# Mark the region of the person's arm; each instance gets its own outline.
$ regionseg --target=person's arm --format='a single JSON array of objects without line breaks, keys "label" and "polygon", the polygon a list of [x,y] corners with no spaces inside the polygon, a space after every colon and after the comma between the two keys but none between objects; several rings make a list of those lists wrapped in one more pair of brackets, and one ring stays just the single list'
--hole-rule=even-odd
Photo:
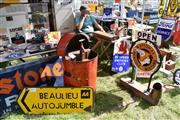
[{"label": "person's arm", "polygon": [[92,15],[91,18],[93,22],[93,23],[97,29],[98,29],[103,32],[105,32],[102,26],[98,24],[94,17]]},{"label": "person's arm", "polygon": [[88,15],[87,15],[83,16],[83,17],[79,24],[76,24],[76,28],[79,30],[81,30],[83,26],[85,20]]},{"label": "person's arm", "polygon": [[105,32],[102,26],[97,23],[96,22],[96,27],[103,32]]}]

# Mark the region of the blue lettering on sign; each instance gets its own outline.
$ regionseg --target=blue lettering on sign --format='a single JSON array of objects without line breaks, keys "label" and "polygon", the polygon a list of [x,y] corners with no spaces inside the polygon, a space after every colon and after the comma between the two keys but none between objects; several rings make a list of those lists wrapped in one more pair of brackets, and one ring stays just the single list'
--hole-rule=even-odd
[{"label": "blue lettering on sign", "polygon": [[175,21],[177,20],[173,19],[169,19],[161,18],[159,21],[156,31],[157,34],[162,36],[162,40],[166,42],[167,41],[170,39],[173,31],[174,25],[175,27]]},{"label": "blue lettering on sign", "polygon": [[172,29],[174,25],[173,23],[169,23],[163,22],[161,21],[158,26],[159,27],[167,28]]},{"label": "blue lettering on sign", "polygon": [[113,57],[112,67],[112,71],[117,72],[115,73],[120,73],[125,72],[129,69],[130,65],[130,59],[129,55],[119,54],[115,54]]}]

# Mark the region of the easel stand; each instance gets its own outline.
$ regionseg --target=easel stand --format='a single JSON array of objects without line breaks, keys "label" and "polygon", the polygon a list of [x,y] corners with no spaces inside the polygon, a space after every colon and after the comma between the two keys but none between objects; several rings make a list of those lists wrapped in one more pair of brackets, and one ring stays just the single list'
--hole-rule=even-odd
[{"label": "easel stand", "polygon": [[134,93],[135,95],[142,98],[146,101],[153,105],[157,105],[158,104],[162,93],[160,91],[159,99],[158,97],[152,98],[155,96],[151,96],[154,94],[152,94],[153,90],[151,90],[148,92],[145,91],[147,87],[147,84],[142,84],[136,81],[131,82],[131,80],[129,79],[122,78],[119,80],[119,84],[123,86],[127,89]]}]

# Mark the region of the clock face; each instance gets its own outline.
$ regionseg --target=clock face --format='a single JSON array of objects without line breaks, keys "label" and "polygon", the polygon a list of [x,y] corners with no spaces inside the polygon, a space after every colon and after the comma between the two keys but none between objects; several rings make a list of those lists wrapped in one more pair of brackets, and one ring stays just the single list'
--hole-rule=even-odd
[{"label": "clock face", "polygon": [[175,83],[179,85],[180,83],[180,69],[177,69],[174,74],[174,78],[173,78]]},{"label": "clock face", "polygon": [[140,71],[148,72],[152,72],[156,70],[159,67],[160,59],[158,50],[157,50],[152,42],[145,40],[140,40],[136,42],[135,43],[132,47],[130,52],[131,54],[131,59],[134,66]]}]

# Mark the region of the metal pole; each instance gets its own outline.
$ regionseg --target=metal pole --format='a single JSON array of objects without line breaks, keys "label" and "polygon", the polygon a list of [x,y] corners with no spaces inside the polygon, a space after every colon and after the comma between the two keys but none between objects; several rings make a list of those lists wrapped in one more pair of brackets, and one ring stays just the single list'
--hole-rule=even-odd
[{"label": "metal pole", "polygon": [[143,0],[143,8],[142,15],[141,26],[143,25],[144,17],[145,5],[145,1]]}]

